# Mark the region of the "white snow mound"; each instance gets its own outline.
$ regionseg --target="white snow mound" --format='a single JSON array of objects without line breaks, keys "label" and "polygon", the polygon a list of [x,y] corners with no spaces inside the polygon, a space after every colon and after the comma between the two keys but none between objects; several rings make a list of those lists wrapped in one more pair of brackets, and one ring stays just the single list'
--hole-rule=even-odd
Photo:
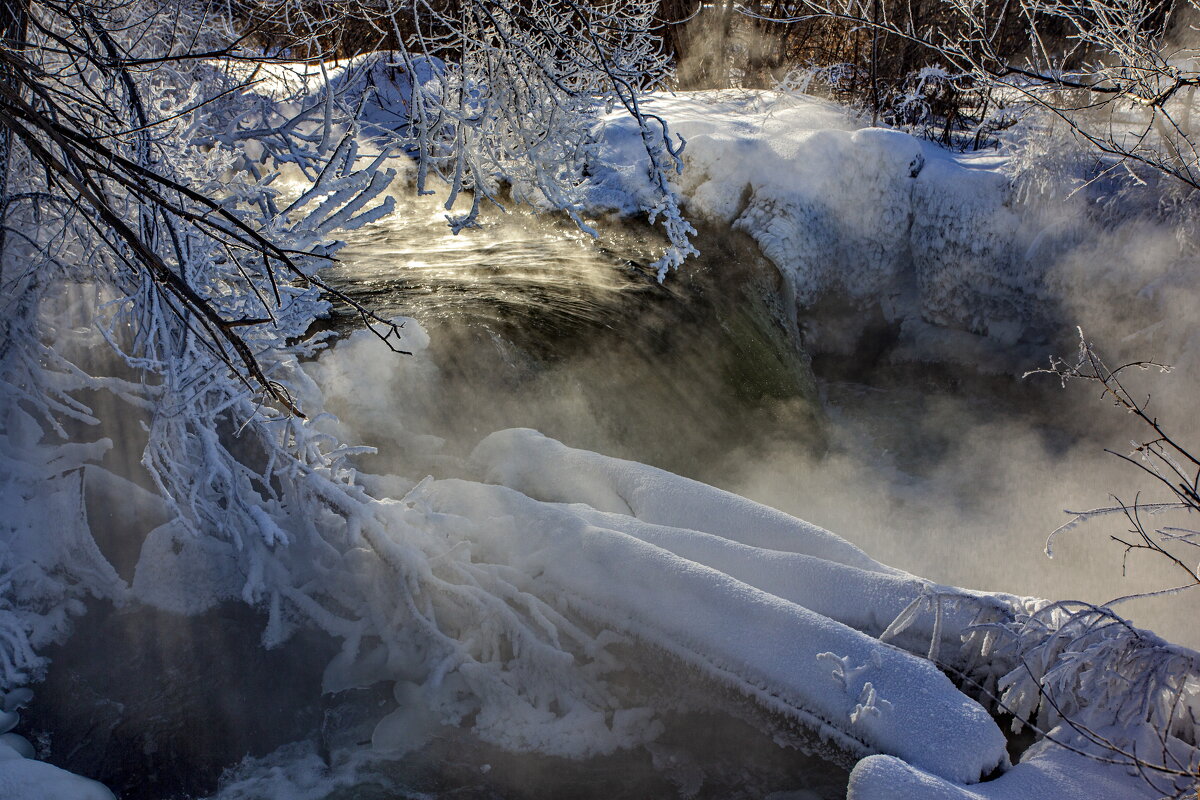
[{"label": "white snow mound", "polygon": [[0,797],[12,800],[116,800],[115,795],[101,784],[73,774],[52,765],[39,761],[25,758],[7,743],[0,741]]},{"label": "white snow mound", "polygon": [[[515,567],[521,574],[538,576],[539,592],[616,631],[665,650],[769,710],[797,720],[854,754],[887,753],[957,783],[970,783],[1007,763],[1004,736],[982,707],[958,691],[933,663],[875,639],[838,619],[877,629],[881,619],[892,619],[919,594],[921,582],[878,564],[839,537],[744,499],[647,466],[573,449],[523,428],[495,433],[480,444],[471,458],[487,480],[503,482],[505,487],[453,480],[430,483],[426,497],[434,513],[471,519],[473,558]],[[790,582],[782,570],[798,567]]]}]

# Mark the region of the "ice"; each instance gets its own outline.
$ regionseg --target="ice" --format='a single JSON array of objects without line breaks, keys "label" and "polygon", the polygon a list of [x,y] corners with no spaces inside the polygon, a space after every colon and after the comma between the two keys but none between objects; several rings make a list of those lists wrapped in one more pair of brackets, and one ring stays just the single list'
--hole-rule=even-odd
[{"label": "ice", "polygon": [[[1013,609],[1022,606],[1018,598],[936,586],[923,579],[879,564],[836,534],[741,497],[659,469],[568,447],[535,431],[514,429],[491,434],[475,450],[471,458],[482,480],[504,484],[537,499],[581,505],[571,511],[598,527],[619,531],[877,637],[896,623],[908,608],[922,605],[924,597],[941,592],[959,601],[946,604],[944,639],[954,649],[960,644],[961,633],[984,604]],[[914,626],[898,632],[916,649],[929,650],[933,615],[918,611]],[[625,511],[604,511],[606,505]]]}]

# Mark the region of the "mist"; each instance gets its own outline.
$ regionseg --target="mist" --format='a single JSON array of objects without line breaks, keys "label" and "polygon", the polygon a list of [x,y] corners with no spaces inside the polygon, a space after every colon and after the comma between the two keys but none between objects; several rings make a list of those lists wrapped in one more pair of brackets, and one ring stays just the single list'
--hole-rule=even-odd
[{"label": "mist", "polygon": [[[309,367],[346,437],[380,448],[362,462],[367,470],[405,477],[470,475],[466,457],[482,436],[505,427],[531,427],[574,446],[652,464],[747,496],[834,531],[882,561],[941,583],[1048,598],[1100,602],[1177,585],[1166,560],[1125,550],[1109,537],[1129,527],[1119,516],[1096,520],[1059,537],[1053,559],[1045,554],[1047,536],[1071,518],[1065,512],[1162,498],[1142,474],[1104,449],[1124,453],[1148,434],[1093,386],[1023,373],[1046,365],[1050,356],[1073,357],[1080,327],[1112,365],[1131,358],[1178,365],[1171,373],[1139,372],[1130,379],[1181,442],[1194,441],[1196,292],[1182,281],[1194,260],[1175,219],[1147,212],[1115,215],[1096,208],[1095,193],[1030,190],[1028,173],[988,217],[969,221],[970,235],[989,227],[1004,231],[1009,251],[993,255],[1037,274],[1013,291],[1026,313],[1018,326],[995,326],[991,334],[928,324],[917,313],[889,318],[876,301],[838,297],[836,285],[808,307],[788,308],[788,284],[749,236],[713,221],[701,226],[700,259],[659,286],[645,267],[659,241],[647,228],[613,219],[602,221],[599,245],[566,224],[520,215],[488,217],[484,228],[451,236],[435,213],[409,209],[410,222],[368,232],[346,252],[345,279],[370,285],[387,312],[412,315],[413,357],[395,357],[367,333],[345,340]],[[1175,642],[1200,644],[1192,623],[1200,598],[1184,595],[1123,603],[1121,612]],[[844,194],[839,213],[864,228],[880,221],[878,208],[859,208]],[[428,241],[443,236],[448,257],[431,267]],[[922,254],[899,256],[910,265]]]}]

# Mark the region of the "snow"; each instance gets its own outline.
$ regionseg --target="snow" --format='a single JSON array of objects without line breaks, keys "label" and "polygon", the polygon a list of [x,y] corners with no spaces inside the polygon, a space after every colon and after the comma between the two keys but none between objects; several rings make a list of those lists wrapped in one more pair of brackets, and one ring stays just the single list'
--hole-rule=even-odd
[{"label": "snow", "polygon": [[222,788],[217,796],[222,800],[325,800],[360,782],[359,770],[362,765],[361,760],[352,758],[338,763],[332,768],[318,752],[314,742],[298,742],[281,748],[262,758],[247,757],[242,763],[230,769],[222,782]]},{"label": "snow", "polygon": [[[1056,261],[1047,255],[1072,233],[1050,229],[1038,215],[1023,217],[1013,201],[1013,191],[996,155],[955,155],[900,131],[869,127],[851,111],[811,97],[763,91],[697,92],[653,96],[646,107],[670,120],[672,132],[685,140],[684,169],[675,182],[687,214],[747,232],[784,276],[795,303],[806,308],[828,293],[880,308],[887,320],[907,323],[906,338],[936,331],[979,333],[1000,345],[1012,345],[1054,298],[1049,283]],[[650,203],[650,187],[639,168],[637,129],[628,121],[612,115],[601,124],[590,201],[594,210],[633,213]],[[838,347],[810,334],[810,347]],[[1029,246],[1043,239],[1042,252]]]},{"label": "snow", "polygon": [[[433,483],[428,490],[434,512],[458,516],[475,523],[477,556],[516,567],[524,574],[539,575],[539,594],[559,597],[584,616],[674,655],[767,707],[808,723],[853,752],[893,752],[934,772],[964,782],[977,779],[1004,761],[1004,737],[982,708],[959,693],[935,666],[804,608],[619,531],[596,527],[564,508],[547,507],[513,491],[454,481]],[[893,707],[889,713],[852,719],[867,676]],[[868,667],[839,685],[818,656],[831,650]]]},{"label": "snow", "polygon": [[245,578],[236,569],[237,561],[233,545],[210,537],[197,537],[177,523],[168,523],[152,530],[144,541],[132,585],[132,593],[141,602],[162,610],[185,615],[199,615],[222,601],[239,598]]},{"label": "snow", "polygon": [[27,704],[34,694],[27,689],[19,689],[4,694],[0,715],[0,798],[18,800],[115,800],[114,795],[101,784],[75,775],[51,765],[35,760],[33,746],[23,737],[10,731],[18,724],[20,717],[17,710]]},{"label": "snow", "polygon": [[895,572],[870,558],[858,548],[834,534],[767,507],[665,471],[580,450],[572,449],[531,429],[500,431],[484,439],[471,455],[484,480],[509,486],[539,499],[562,502],[582,502],[597,510],[627,514],[643,522],[664,524],[722,536],[752,546],[805,554],[871,571]]},{"label": "snow", "polygon": [[847,800],[1012,800],[1031,800],[1035,798],[1052,798],[1060,800],[1157,800],[1163,793],[1126,770],[1107,764],[1047,742],[1033,746],[1018,764],[994,780],[966,787],[954,784],[891,756],[877,755],[865,758],[856,765],[851,774]]},{"label": "snow", "polygon": [[6,510],[0,525],[0,566],[4,591],[0,598],[0,690],[14,690],[42,674],[45,664],[37,652],[69,633],[72,616],[82,610],[82,599],[91,596],[121,599],[126,587],[99,550],[90,531],[84,500],[84,465],[99,458],[112,444],[105,439],[92,443],[42,444],[43,431],[37,420],[14,403],[0,411],[0,507]]},{"label": "snow", "polygon": [[359,120],[366,126],[368,135],[392,133],[407,136],[414,112],[412,74],[423,92],[439,92],[439,82],[446,72],[445,64],[435,57],[413,56],[390,52],[370,52],[346,59],[328,62],[274,62],[254,66],[263,74],[254,92],[270,97],[298,96],[309,102],[322,103],[327,93],[353,106],[362,101]]},{"label": "snow", "polygon": [[[907,609],[931,594],[944,593],[959,602],[946,604],[943,638],[956,649],[962,633],[980,610],[979,602],[1007,609],[1023,608],[1024,600],[1004,595],[976,593],[950,587],[942,587],[879,563],[836,534],[747,499],[656,468],[568,447],[531,429],[499,431],[483,439],[470,457],[481,480],[502,484],[539,500],[573,504],[571,511],[597,527],[619,531],[879,638]],[[904,638],[905,645],[927,650],[934,632],[930,615],[916,619]]]},{"label": "snow", "polygon": [[[408,497],[411,502],[427,501],[432,512],[461,518],[471,524],[473,557],[514,567],[522,574],[537,576],[538,595],[557,597],[586,618],[668,652],[770,709],[798,719],[853,753],[888,752],[958,782],[972,782],[1006,762],[1003,736],[982,708],[959,692],[932,663],[874,639],[837,620],[842,616],[879,631],[881,619],[892,619],[920,593],[920,582],[881,567],[839,537],[745,500],[647,466],[571,449],[528,429],[494,433],[480,444],[472,458],[488,479],[527,489],[541,501],[508,488],[452,480],[432,482]],[[624,512],[601,511],[578,503],[583,496]],[[802,598],[827,613],[818,613],[793,600]],[[790,566],[800,567],[788,582],[783,572]],[[711,565],[730,566],[742,580]],[[778,588],[782,597],[760,587]]]},{"label": "snow", "polygon": [[0,797],[24,800],[115,800],[115,796],[101,784],[75,775],[46,763],[26,758],[6,742],[0,740]]}]

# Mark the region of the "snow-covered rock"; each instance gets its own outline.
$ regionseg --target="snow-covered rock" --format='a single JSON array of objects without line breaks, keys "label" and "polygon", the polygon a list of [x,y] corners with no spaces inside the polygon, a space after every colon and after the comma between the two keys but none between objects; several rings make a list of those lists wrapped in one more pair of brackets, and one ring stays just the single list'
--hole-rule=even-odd
[{"label": "snow-covered rock", "polygon": [[[1110,279],[1115,269],[1085,258],[1065,258],[1086,236],[1099,240],[1080,211],[1069,225],[1053,210],[1019,200],[1003,167],[1006,159],[993,153],[955,154],[896,130],[872,128],[850,110],[815,98],[763,91],[703,92],[654,95],[645,106],[670,121],[672,133],[685,139],[683,170],[675,182],[686,214],[748,232],[785,279],[795,302],[804,310],[826,296],[878,310],[887,322],[903,325],[902,338],[937,348],[929,329],[950,334],[965,332],[981,336],[999,351],[1028,336],[1039,337],[1064,297],[1063,284]],[[601,144],[592,171],[590,202],[594,210],[631,214],[646,210],[653,201],[637,126],[612,114],[597,127]],[[809,346],[835,352],[845,344],[810,333]],[[1154,269],[1165,269],[1170,259],[1162,255]]]},{"label": "snow-covered rock", "polygon": [[15,800],[115,800],[115,796],[101,784],[73,774],[49,764],[25,757],[6,742],[0,741],[0,797]]},{"label": "snow-covered rock", "polygon": [[[933,663],[883,643],[844,624],[613,526],[577,507],[548,505],[507,488],[444,480],[428,487],[428,499],[435,513],[460,517],[473,522],[475,557],[516,568],[521,574],[538,575],[539,593],[604,626],[669,653],[767,709],[796,720],[851,753],[887,752],[960,784],[973,781],[1007,763],[1003,735],[982,707],[960,693]],[[847,605],[868,600],[841,593],[840,600]],[[754,531],[754,517],[748,517],[743,530]],[[776,553],[768,550],[758,556],[767,563]]]},{"label": "snow-covered rock", "polygon": [[[478,446],[471,459],[483,478],[503,487],[459,480],[427,481],[408,494],[404,503],[469,551],[469,559],[526,577],[517,586],[568,611],[677,658],[767,709],[798,722],[852,754],[889,753],[959,783],[971,782],[1007,763],[1003,736],[983,708],[959,692],[932,662],[876,638],[929,588],[926,582],[879,564],[834,534],[733,495],[651,467],[569,448],[528,429],[494,433]],[[943,631],[957,640],[977,609],[967,605],[948,609],[936,634],[925,620],[922,648]]]}]

